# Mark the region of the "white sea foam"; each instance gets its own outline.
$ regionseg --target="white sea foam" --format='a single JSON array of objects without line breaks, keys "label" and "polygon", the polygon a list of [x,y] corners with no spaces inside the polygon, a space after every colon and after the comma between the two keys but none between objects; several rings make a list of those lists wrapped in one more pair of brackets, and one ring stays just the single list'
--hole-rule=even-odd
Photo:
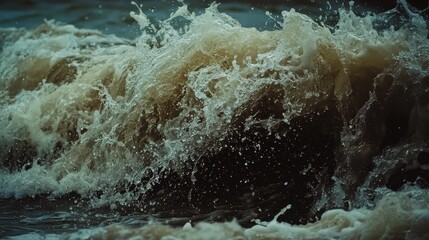
[{"label": "white sea foam", "polygon": [[158,239],[272,239],[396,239],[427,239],[429,233],[426,227],[429,223],[429,191],[417,189],[405,191],[398,193],[392,193],[386,196],[378,203],[376,208],[372,210],[362,208],[348,211],[338,209],[326,211],[319,221],[305,225],[291,225],[287,223],[272,221],[246,229],[239,226],[236,222],[220,223],[198,223],[193,226],[188,222],[183,228],[173,228],[155,223],[146,225],[140,228],[134,228],[118,225],[81,231],[64,237],[67,239],[80,239],[84,236],[99,239],[149,239],[153,238]]}]

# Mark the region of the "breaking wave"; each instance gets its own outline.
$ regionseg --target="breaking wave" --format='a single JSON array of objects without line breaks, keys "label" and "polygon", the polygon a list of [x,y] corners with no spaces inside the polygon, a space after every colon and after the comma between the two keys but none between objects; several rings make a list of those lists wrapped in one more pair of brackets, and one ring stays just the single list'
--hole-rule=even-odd
[{"label": "breaking wave", "polygon": [[[317,23],[309,17],[293,10],[283,12],[279,30],[265,31],[241,27],[238,22],[212,5],[199,15],[189,11],[184,3],[166,20],[152,23],[142,11],[130,13],[142,29],[142,35],[133,41],[48,20],[34,30],[1,29],[0,100],[0,198],[55,197],[77,194],[93,208],[108,206],[112,209],[147,212],[166,212],[172,216],[184,216],[199,223],[192,227],[189,223],[182,229],[155,224],[135,229],[117,225],[88,232],[81,231],[69,237],[87,235],[121,238],[136,236],[173,236],[198,239],[199,234],[214,234],[212,239],[365,238],[391,238],[399,236],[415,239],[428,237],[429,211],[428,188],[429,176],[429,52],[428,31],[425,19],[401,0],[396,8],[384,13],[358,16],[351,10],[339,9],[336,25]],[[227,223],[207,223],[234,220]]]}]

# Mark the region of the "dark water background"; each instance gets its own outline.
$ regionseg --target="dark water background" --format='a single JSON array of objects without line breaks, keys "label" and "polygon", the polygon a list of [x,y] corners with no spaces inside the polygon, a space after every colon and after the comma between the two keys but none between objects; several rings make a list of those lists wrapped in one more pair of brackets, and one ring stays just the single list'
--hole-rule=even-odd
[{"label": "dark water background", "polygon": [[[72,24],[79,28],[97,29],[105,33],[111,33],[121,37],[134,38],[140,35],[139,27],[129,15],[129,11],[137,11],[128,0],[120,0],[114,1],[110,0],[96,1],[72,0],[67,2],[61,1],[45,1],[19,0],[17,1],[0,1],[0,27],[34,28],[41,24],[44,19],[53,19],[65,23]],[[219,10],[228,14],[239,21],[245,27],[255,27],[259,29],[272,29],[275,23],[264,14],[267,10],[277,17],[282,10],[288,10],[293,8],[316,19],[320,16],[326,18],[333,15],[335,10],[343,5],[347,6],[349,1],[340,0],[324,1],[307,0],[301,1],[288,0],[264,1],[231,1],[223,0],[215,2],[221,3]],[[143,4],[143,10],[151,19],[166,19],[170,13],[180,5],[177,1],[165,0],[156,1],[150,0],[138,2]],[[355,5],[355,11],[362,12],[370,11],[376,13],[392,9],[397,5],[395,0],[380,1],[358,0]],[[208,0],[191,0],[185,1],[189,6],[190,10],[200,13],[214,1]],[[428,5],[422,0],[407,1],[413,6],[419,9],[423,9]]]}]

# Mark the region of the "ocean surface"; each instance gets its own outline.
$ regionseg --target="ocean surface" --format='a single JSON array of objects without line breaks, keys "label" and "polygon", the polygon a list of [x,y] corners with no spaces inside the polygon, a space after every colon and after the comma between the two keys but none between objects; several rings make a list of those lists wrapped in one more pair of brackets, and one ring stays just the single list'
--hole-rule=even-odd
[{"label": "ocean surface", "polygon": [[424,1],[273,1],[101,1],[18,1],[0,2],[0,239],[330,239],[429,239],[429,74],[428,3]]}]

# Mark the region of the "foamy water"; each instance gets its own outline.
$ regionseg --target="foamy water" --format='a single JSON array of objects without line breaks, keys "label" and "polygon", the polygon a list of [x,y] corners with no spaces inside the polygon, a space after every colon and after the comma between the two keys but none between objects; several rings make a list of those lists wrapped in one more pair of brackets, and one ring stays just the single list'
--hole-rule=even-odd
[{"label": "foamy water", "polygon": [[[19,234],[18,238],[115,239],[143,238],[170,239],[427,239],[429,235],[429,193],[427,189],[429,178],[429,48],[427,23],[420,12],[399,0],[397,8],[381,13],[356,14],[350,6],[338,8],[333,25],[324,17],[314,19],[293,9],[282,11],[279,19],[267,11],[268,19],[275,22],[274,29],[266,30],[244,27],[230,15],[219,11],[216,3],[199,13],[182,3],[163,20],[154,20],[144,7],[130,5],[130,15],[142,33],[134,40],[50,20],[33,29],[1,28],[0,101],[0,196],[4,202],[4,219],[13,219],[21,230],[9,234],[5,227],[0,234],[8,236]],[[17,211],[23,205],[28,213]],[[36,222],[42,229],[31,228]],[[54,232],[49,230],[51,225],[57,225]],[[61,225],[66,233],[61,235]]]}]

